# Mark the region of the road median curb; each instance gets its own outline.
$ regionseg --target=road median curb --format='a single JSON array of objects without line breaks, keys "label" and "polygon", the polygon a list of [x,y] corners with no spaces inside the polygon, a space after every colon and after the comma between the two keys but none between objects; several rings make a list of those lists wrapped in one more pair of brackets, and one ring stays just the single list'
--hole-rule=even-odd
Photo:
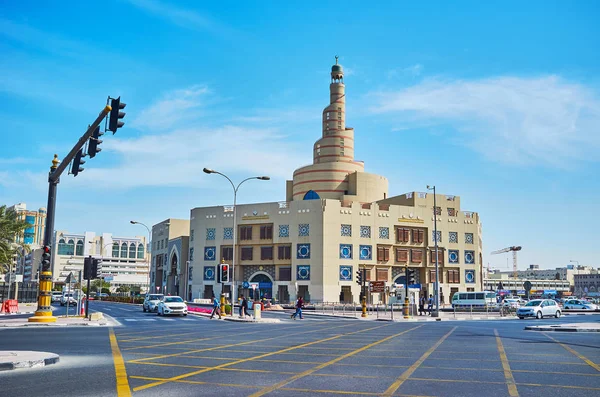
[{"label": "road median curb", "polygon": [[550,332],[600,332],[600,328],[583,328],[571,327],[567,327],[535,326],[525,326],[525,330],[535,331]]},{"label": "road median curb", "polygon": [[50,365],[59,362],[59,355],[47,352],[23,351],[0,351],[0,371],[20,369],[21,368],[35,368]]}]

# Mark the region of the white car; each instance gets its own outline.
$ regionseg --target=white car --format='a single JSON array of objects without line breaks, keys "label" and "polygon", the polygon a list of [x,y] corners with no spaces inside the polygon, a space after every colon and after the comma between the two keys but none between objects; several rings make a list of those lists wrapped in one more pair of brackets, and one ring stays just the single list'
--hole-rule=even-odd
[{"label": "white car", "polygon": [[169,314],[187,316],[188,312],[188,309],[186,304],[182,298],[177,296],[165,296],[158,304],[157,314],[160,315],[171,315]]},{"label": "white car", "polygon": [[593,310],[597,310],[598,306],[594,304],[585,300],[573,299],[574,300],[569,300],[564,303],[564,308],[567,309],[572,309]]},{"label": "white car", "polygon": [[54,302],[60,302],[62,297],[62,292],[58,291],[54,291],[52,292],[51,301]]},{"label": "white car", "polygon": [[164,298],[164,294],[147,294],[144,300],[143,305],[143,312],[149,311],[150,312],[156,312],[158,307],[158,303]]},{"label": "white car", "polygon": [[504,307],[518,308],[522,305],[521,304],[519,299],[514,299],[510,298],[512,299],[504,299],[503,304]]},{"label": "white car", "polygon": [[525,305],[518,308],[516,313],[519,318],[523,319],[526,317],[536,317],[538,320],[544,317],[553,316],[557,318],[561,317],[562,313],[561,309],[555,301],[550,299],[535,299],[530,301]]},{"label": "white car", "polygon": [[60,302],[61,306],[66,306],[68,301],[69,306],[77,305],[77,301],[73,294],[71,293],[67,293],[69,294],[63,294]]}]

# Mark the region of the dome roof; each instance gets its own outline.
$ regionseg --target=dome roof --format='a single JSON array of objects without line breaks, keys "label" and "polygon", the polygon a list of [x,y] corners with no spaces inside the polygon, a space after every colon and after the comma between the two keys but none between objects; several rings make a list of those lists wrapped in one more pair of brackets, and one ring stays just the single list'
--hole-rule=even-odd
[{"label": "dome roof", "polygon": [[332,72],[342,72],[343,70],[342,66],[338,64],[336,64],[332,66]]}]

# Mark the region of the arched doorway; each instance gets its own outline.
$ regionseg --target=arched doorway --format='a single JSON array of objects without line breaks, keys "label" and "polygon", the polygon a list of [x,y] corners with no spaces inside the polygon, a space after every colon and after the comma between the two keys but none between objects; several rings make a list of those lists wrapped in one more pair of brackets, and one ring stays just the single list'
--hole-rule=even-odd
[{"label": "arched doorway", "polygon": [[254,292],[253,299],[258,299],[262,300],[263,298],[267,299],[271,299],[273,297],[272,294],[273,283],[271,278],[267,274],[260,273],[253,276],[250,281],[252,283],[259,283],[258,288]]}]

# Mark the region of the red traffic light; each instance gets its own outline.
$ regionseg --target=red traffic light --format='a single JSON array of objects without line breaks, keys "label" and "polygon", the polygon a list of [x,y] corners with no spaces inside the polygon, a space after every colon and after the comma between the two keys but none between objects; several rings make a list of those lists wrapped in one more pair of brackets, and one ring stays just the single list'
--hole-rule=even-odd
[{"label": "red traffic light", "polygon": [[223,265],[222,268],[224,272],[227,272],[228,270],[228,265]]},{"label": "red traffic light", "polygon": [[44,246],[43,249],[43,253],[45,254],[49,254],[50,252],[50,247],[48,246]]}]

